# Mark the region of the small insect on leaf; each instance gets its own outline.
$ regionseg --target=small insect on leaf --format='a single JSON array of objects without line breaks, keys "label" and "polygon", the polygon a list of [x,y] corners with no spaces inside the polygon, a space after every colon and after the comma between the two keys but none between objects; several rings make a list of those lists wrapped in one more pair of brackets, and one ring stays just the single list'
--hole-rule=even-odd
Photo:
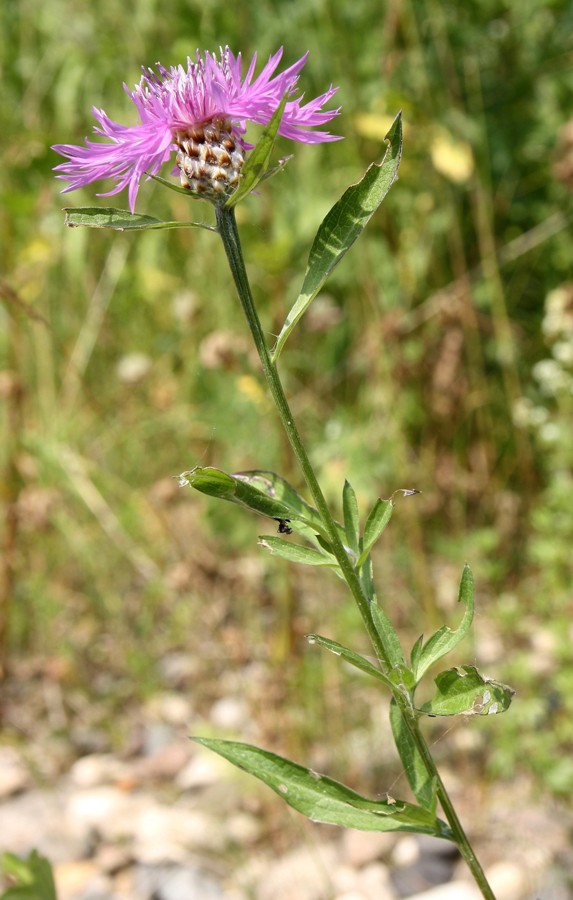
[{"label": "small insect on leaf", "polygon": [[275,520],[278,522],[278,533],[290,535],[293,531],[289,524],[291,519],[280,519],[280,518]]}]

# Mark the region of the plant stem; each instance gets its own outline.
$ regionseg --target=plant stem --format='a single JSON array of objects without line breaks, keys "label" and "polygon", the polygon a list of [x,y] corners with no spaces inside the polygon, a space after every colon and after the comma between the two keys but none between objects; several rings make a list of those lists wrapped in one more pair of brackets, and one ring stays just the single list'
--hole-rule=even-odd
[{"label": "plant stem", "polygon": [[[353,565],[340,539],[335,522],[323,494],[293,418],[276,366],[273,362],[253,299],[245,267],[233,208],[227,209],[222,205],[216,205],[217,223],[238,293],[261,363],[266,380],[288,438],[329,536],[332,550],[355,600],[379,660],[385,671],[391,670],[391,654],[385,645],[385,641],[375,628],[370,611],[369,601],[362,588]],[[394,696],[430,777],[436,780],[437,795],[452,832],[452,836],[486,900],[496,900],[460,822],[420,729],[415,711],[401,692],[397,690]]]},{"label": "plant stem", "polygon": [[390,668],[390,656],[372,622],[368,601],[360,585],[356,572],[342,544],[335,524],[294,421],[276,366],[272,361],[271,356],[253,300],[245,268],[233,209],[217,206],[216,212],[219,229],[243,309],[256,346],[266,380],[288,438],[329,536],[333,552],[354,597],[379,659],[387,672]]}]

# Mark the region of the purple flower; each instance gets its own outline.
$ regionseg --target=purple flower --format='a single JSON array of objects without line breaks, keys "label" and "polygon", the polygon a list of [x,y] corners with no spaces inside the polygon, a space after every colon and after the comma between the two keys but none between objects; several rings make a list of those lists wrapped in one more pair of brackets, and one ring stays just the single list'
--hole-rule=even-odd
[{"label": "purple flower", "polygon": [[[219,61],[214,54],[197,52],[197,62],[187,59],[187,67],[180,66],[167,69],[157,63],[157,72],[145,68],[140,82],[132,92],[123,86],[138,110],[140,124],[125,127],[111,120],[103,111],[94,107],[92,111],[98,123],[93,132],[108,139],[105,143],[86,140],[85,146],[56,145],[52,148],[69,160],[55,167],[59,178],[69,182],[63,193],[82,187],[100,179],[113,178],[117,184],[102,197],[116,194],[128,185],[130,209],[133,213],[140,182],[144,175],[156,174],[175,151],[183,186],[208,196],[231,193],[238,182],[245,151],[252,148],[242,137],[248,121],[259,124],[267,124],[285,93],[292,93],[309,53],[283,72],[272,77],[282,57],[282,48],[270,58],[258,77],[254,78],[256,53],[245,76],[241,76],[242,60],[225,47]],[[279,131],[284,137],[306,143],[318,143],[339,139],[327,132],[308,130],[325,124],[338,114],[339,110],[320,111],[338,89],[331,86],[324,94],[304,104],[301,97],[287,101]]]}]

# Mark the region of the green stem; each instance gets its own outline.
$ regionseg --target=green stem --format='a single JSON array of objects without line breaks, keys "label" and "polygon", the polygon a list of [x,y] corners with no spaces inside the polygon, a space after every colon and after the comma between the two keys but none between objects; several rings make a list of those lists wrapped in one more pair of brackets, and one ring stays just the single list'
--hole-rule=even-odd
[{"label": "green stem", "polygon": [[[346,581],[353,595],[379,660],[386,672],[391,669],[391,652],[374,626],[371,615],[369,601],[361,587],[356,571],[340,539],[336,525],[323,494],[293,418],[276,366],[272,360],[253,299],[245,267],[233,208],[227,209],[222,205],[216,205],[217,223],[238,293],[261,363],[266,380],[288,438],[329,536],[331,547]],[[406,723],[430,777],[437,783],[437,795],[452,832],[452,836],[486,900],[496,900],[460,822],[423,736],[420,731],[417,718],[406,698],[397,690],[394,696],[400,707]]]},{"label": "green stem", "polygon": [[335,524],[303,444],[283,389],[276,366],[272,361],[259,318],[253,300],[245,267],[233,209],[216,206],[217,222],[243,310],[256,346],[266,380],[288,438],[327,531],[332,550],[354,597],[379,659],[387,672],[391,668],[390,656],[372,621],[368,600],[363,591],[352,563],[341,541]]}]

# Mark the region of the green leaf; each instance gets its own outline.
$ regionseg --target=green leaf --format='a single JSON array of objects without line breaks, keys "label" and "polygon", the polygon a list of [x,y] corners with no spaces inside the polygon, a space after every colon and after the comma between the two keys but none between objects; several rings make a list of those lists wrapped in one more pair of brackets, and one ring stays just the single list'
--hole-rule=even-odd
[{"label": "green leaf", "polygon": [[411,658],[415,676],[418,682],[431,665],[455,648],[468,632],[472,623],[474,611],[474,584],[472,572],[467,563],[464,567],[459,589],[458,601],[465,604],[464,616],[458,630],[453,630],[446,626],[442,626],[422,647],[420,637],[412,649]]},{"label": "green leaf", "polygon": [[289,335],[331,273],[360,235],[370,219],[382,202],[396,179],[402,151],[402,134],[401,113],[399,113],[386,136],[389,145],[381,163],[371,165],[360,182],[350,186],[328,213],[320,226],[311,248],[306,272],[300,294],[290,311],[277,340],[273,353],[273,361],[276,362]]},{"label": "green leaf", "polygon": [[258,544],[267,549],[273,554],[281,557],[289,561],[314,566],[325,566],[340,570],[335,558],[329,554],[319,552],[320,551],[273,536],[267,535],[262,535],[259,539]]},{"label": "green leaf", "polygon": [[360,532],[359,513],[357,500],[355,492],[349,482],[345,480],[342,499],[343,505],[344,528],[346,536],[346,540],[350,549],[351,549],[357,557],[360,549]]},{"label": "green leaf", "polygon": [[392,515],[393,508],[393,504],[391,500],[386,500],[378,499],[367,519],[364,532],[362,551],[356,564],[356,568],[360,568],[364,563],[374,544],[378,539],[386,527]]},{"label": "green leaf", "polygon": [[429,775],[400,709],[395,700],[393,699],[390,706],[390,721],[395,743],[410,786],[417,800],[423,808],[434,814],[436,810],[436,782]]},{"label": "green leaf", "polygon": [[11,853],[4,853],[1,858],[0,865],[0,872],[18,881],[18,884],[6,890],[2,895],[2,900],[56,900],[56,889],[51,866],[48,860],[33,849],[27,858],[23,859]]},{"label": "green leaf", "polygon": [[[201,492],[217,498],[229,501],[278,521],[282,531],[291,530],[302,536],[318,548],[326,548],[328,543],[328,533],[317,510],[309,504],[301,496],[285,479],[273,472],[262,470],[255,470],[229,474],[213,467],[195,467],[194,469],[181,473],[178,477],[181,486],[190,485]],[[342,543],[346,541],[345,531],[339,523],[335,523]]]},{"label": "green leaf", "polygon": [[364,797],[342,784],[270,752],[242,743],[214,739],[192,738],[196,742],[212,750],[265,783],[292,807],[313,821],[369,831],[391,831],[425,833],[452,840],[452,836],[448,826],[426,810],[414,805],[388,797],[388,801],[374,801]]},{"label": "green leaf", "polygon": [[275,112],[267,125],[264,129],[260,138],[256,145],[247,157],[242,170],[239,184],[237,188],[225,203],[225,208],[230,208],[236,205],[255,189],[260,182],[266,176],[275,141],[290,91],[289,89],[285,94]]},{"label": "green leaf", "polygon": [[392,668],[402,668],[407,669],[406,661],[403,652],[398,636],[389,618],[374,598],[370,606],[373,623],[384,645],[389,656],[389,661]]},{"label": "green leaf", "polygon": [[458,667],[454,667],[439,674],[435,680],[437,691],[433,698],[422,706],[418,711],[432,716],[475,715],[492,715],[506,711],[510,705],[515,692],[508,686],[482,676],[474,666],[465,665]]},{"label": "green leaf", "polygon": [[345,647],[337,642],[321,636],[317,634],[310,634],[306,636],[309,644],[317,644],[333,653],[333,654],[342,658],[349,663],[372,677],[381,681],[393,691],[395,687],[394,681],[386,675],[378,668],[359,654]]},{"label": "green leaf", "polygon": [[122,231],[133,230],[143,230],[177,228],[200,227],[213,231],[217,230],[212,226],[196,222],[166,222],[147,215],[134,214],[127,210],[112,208],[86,207],[88,208],[64,208],[65,218],[65,225],[72,228],[77,227],[87,227]]}]

